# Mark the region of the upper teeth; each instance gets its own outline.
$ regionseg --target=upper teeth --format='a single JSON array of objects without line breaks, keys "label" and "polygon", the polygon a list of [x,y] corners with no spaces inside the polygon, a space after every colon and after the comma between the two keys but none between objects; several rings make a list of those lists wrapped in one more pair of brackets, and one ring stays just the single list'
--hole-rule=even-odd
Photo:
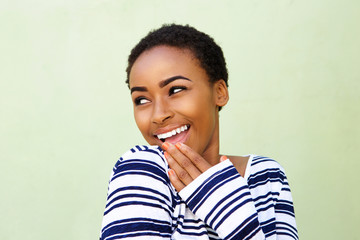
[{"label": "upper teeth", "polygon": [[185,126],[182,126],[166,133],[160,134],[156,136],[160,139],[165,139],[175,135],[179,133],[187,130],[188,129],[187,125],[183,125]]}]

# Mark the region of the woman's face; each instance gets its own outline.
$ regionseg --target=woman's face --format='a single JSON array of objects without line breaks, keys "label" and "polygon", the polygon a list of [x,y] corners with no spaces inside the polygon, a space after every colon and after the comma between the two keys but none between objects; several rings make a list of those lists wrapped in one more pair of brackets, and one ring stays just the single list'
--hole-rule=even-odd
[{"label": "woman's face", "polygon": [[162,145],[164,141],[174,144],[178,142],[184,143],[203,156],[212,147],[218,147],[218,111],[216,83],[210,83],[209,78],[197,59],[193,57],[191,51],[167,46],[158,46],[142,53],[134,63],[129,76],[129,81],[133,103],[135,120],[138,127],[147,142],[151,145]]}]

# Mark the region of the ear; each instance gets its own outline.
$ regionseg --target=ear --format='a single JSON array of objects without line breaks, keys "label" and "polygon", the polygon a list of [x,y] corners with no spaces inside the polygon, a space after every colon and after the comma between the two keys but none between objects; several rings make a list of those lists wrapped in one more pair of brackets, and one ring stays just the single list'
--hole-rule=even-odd
[{"label": "ear", "polygon": [[214,83],[214,97],[215,103],[218,107],[222,107],[226,105],[229,99],[228,89],[224,80],[222,78]]}]

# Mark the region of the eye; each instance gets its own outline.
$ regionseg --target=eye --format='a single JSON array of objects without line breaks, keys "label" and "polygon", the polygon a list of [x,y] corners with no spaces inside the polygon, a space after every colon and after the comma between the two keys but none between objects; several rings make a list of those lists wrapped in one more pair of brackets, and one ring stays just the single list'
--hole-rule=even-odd
[{"label": "eye", "polygon": [[182,86],[174,86],[170,88],[169,93],[170,96],[177,93],[187,89],[186,87]]},{"label": "eye", "polygon": [[145,104],[151,101],[149,101],[149,100],[144,97],[139,97],[135,99],[134,102],[136,106]]}]

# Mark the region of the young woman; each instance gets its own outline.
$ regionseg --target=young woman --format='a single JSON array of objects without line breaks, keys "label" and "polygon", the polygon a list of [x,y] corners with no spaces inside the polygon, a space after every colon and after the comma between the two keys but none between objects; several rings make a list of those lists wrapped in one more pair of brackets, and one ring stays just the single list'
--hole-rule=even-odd
[{"label": "young woman", "polygon": [[283,168],[274,160],[256,155],[242,156],[227,156],[219,154],[219,112],[228,100],[228,76],[225,60],[221,49],[211,37],[189,26],[173,25],[164,26],[150,33],[135,46],[128,59],[127,80],[133,102],[135,121],[143,136],[150,146],[136,146],[122,156],[115,165],[109,184],[107,200],[100,239],[265,239],[298,239],[291,193]]}]

